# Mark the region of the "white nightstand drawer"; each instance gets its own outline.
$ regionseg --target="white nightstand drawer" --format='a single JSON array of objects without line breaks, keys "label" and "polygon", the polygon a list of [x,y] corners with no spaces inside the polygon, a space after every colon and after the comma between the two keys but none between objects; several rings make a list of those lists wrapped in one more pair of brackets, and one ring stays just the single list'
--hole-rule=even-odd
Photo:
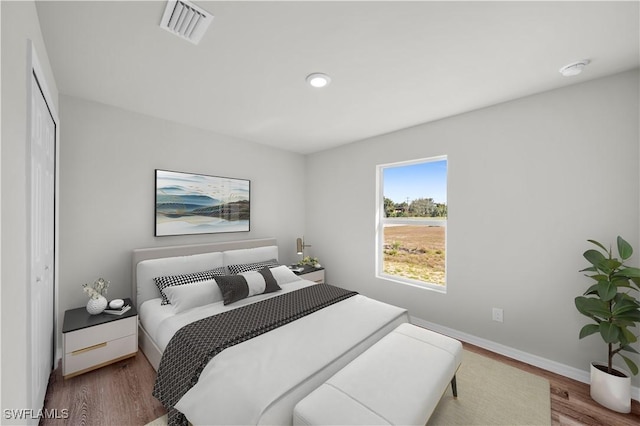
[{"label": "white nightstand drawer", "polygon": [[300,275],[301,278],[307,280],[315,282],[319,284],[320,284],[324,283],[325,277],[325,271],[323,270],[317,270],[319,271],[315,271],[303,274]]},{"label": "white nightstand drawer", "polygon": [[110,363],[119,358],[122,358],[137,352],[137,335],[133,334],[122,338],[109,341],[103,341],[92,346],[81,348],[64,355],[63,374],[65,377],[80,371],[94,368],[103,364]]},{"label": "white nightstand drawer", "polygon": [[63,334],[65,351],[67,354],[82,349],[127,336],[137,334],[137,316],[135,316],[106,323],[69,332]]},{"label": "white nightstand drawer", "polygon": [[[72,309],[65,311],[63,326],[63,352],[62,365],[63,377],[66,379],[136,355],[138,346],[138,315],[134,305],[129,310],[120,316],[106,314],[90,315],[84,307]],[[132,305],[131,299],[125,299],[125,303]]]}]

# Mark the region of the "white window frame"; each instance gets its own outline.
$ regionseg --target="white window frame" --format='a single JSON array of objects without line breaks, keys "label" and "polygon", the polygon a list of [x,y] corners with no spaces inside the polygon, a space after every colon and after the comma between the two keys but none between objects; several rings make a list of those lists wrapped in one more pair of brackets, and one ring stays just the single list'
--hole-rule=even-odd
[{"label": "white window frame", "polygon": [[[447,230],[448,212],[447,213],[447,219],[397,218],[386,218],[384,211],[384,171],[386,168],[408,166],[416,164],[446,160],[447,162],[447,195],[448,193],[448,185],[449,161],[446,155],[438,156],[398,162],[376,165],[376,277],[382,279],[438,292],[442,293],[446,293],[448,284],[447,280],[448,270]],[[384,272],[384,225],[386,224],[424,225],[422,226],[436,225],[445,227],[445,284],[441,285],[407,278],[401,276],[388,274]]]}]

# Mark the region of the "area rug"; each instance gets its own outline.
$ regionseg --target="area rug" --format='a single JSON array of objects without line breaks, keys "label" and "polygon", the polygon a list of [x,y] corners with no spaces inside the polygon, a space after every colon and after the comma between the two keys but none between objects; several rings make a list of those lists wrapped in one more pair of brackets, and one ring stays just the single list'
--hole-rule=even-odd
[{"label": "area rug", "polygon": [[545,379],[472,352],[464,350],[463,361],[457,375],[458,398],[454,400],[450,386],[446,391],[427,424],[428,426],[443,425],[551,425],[550,383]]},{"label": "area rug", "polygon": [[[551,425],[550,386],[547,380],[475,353],[465,350],[463,354],[463,362],[457,374],[458,399],[454,399],[449,386],[428,422],[426,426],[447,425],[536,425]],[[146,426],[167,426],[166,415],[151,422]]]}]

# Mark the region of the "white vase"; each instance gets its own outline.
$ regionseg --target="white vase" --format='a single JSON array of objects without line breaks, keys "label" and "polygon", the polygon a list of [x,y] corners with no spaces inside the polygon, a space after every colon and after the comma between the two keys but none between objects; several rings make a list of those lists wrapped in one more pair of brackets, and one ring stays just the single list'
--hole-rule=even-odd
[{"label": "white vase", "polygon": [[87,304],[86,308],[89,314],[94,315],[100,314],[106,309],[107,305],[107,300],[104,296],[100,296],[97,298],[90,298]]},{"label": "white vase", "polygon": [[[597,402],[603,406],[617,412],[624,413],[629,413],[631,410],[631,378],[629,373],[618,367],[613,367],[618,371],[625,374],[626,378],[606,373],[606,369],[607,363],[593,362],[591,365],[591,375],[590,396]],[[596,365],[604,366],[605,372],[598,369]]]}]

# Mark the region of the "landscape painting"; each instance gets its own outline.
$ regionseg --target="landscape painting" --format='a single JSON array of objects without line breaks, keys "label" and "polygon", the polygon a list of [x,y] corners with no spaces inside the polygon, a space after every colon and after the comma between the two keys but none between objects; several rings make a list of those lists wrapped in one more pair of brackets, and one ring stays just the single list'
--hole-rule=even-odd
[{"label": "landscape painting", "polygon": [[250,230],[250,180],[160,170],[156,169],[156,179],[155,236],[162,236],[235,232],[246,232]]}]

